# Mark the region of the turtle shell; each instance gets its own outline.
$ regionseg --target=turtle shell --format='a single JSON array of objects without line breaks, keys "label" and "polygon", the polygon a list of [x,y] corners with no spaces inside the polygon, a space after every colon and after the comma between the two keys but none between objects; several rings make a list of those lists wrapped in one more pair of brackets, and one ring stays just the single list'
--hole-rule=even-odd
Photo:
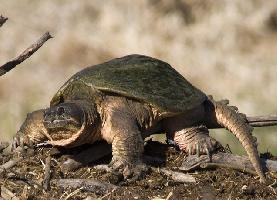
[{"label": "turtle shell", "polygon": [[[56,97],[62,95],[74,95],[71,93],[65,92],[67,88],[76,83],[86,86],[92,87],[105,93],[111,93],[134,99],[149,104],[158,110],[160,113],[175,114],[184,112],[199,105],[207,98],[205,94],[190,83],[181,75],[167,63],[157,59],[141,55],[130,55],[123,57],[114,59],[107,62],[86,68],[75,74],[64,84],[53,98],[52,103]],[[75,90],[74,96],[78,96],[78,90]]]}]

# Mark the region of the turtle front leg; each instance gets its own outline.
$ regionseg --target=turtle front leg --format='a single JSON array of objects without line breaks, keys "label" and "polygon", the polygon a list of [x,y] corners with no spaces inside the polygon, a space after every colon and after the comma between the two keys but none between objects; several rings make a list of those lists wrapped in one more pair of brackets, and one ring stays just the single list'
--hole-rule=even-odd
[{"label": "turtle front leg", "polygon": [[112,145],[112,160],[110,164],[113,170],[121,173],[124,177],[124,179],[128,179],[131,178],[135,179],[139,179],[141,175],[145,172],[146,168],[143,162],[142,161],[142,157],[144,145],[143,141],[139,132],[134,132],[134,130],[130,130],[124,131],[122,129],[122,132],[116,135],[113,140]]},{"label": "turtle front leg", "polygon": [[102,129],[102,136],[107,142],[112,144],[112,160],[110,164],[114,172],[118,172],[124,176],[124,179],[138,179],[147,169],[145,165],[142,161],[142,157],[144,149],[144,143],[140,132],[135,119],[126,107],[110,107],[110,105],[106,107],[105,111],[104,125]]},{"label": "turtle front leg", "polygon": [[221,144],[218,142],[213,138],[209,136],[209,134],[208,130],[206,126],[201,125],[199,126],[192,127],[188,128],[185,128],[179,131],[176,131],[173,138],[176,143],[180,149],[181,150],[189,154],[190,155],[195,154],[199,155],[201,154],[205,154],[210,155],[210,153],[220,148],[222,148]]}]

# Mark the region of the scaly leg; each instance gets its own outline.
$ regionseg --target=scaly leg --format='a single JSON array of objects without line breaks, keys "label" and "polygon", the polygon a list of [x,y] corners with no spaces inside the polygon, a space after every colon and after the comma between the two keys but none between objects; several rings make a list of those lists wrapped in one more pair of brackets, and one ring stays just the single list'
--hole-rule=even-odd
[{"label": "scaly leg", "polygon": [[146,169],[146,168],[142,161],[142,156],[144,149],[144,144],[143,139],[137,125],[135,117],[131,113],[123,100],[116,100],[118,101],[109,102],[109,104],[106,104],[105,111],[104,124],[102,130],[102,136],[107,142],[112,144],[112,153],[113,157],[110,164],[113,170],[122,173],[125,179],[132,177],[139,177]]}]

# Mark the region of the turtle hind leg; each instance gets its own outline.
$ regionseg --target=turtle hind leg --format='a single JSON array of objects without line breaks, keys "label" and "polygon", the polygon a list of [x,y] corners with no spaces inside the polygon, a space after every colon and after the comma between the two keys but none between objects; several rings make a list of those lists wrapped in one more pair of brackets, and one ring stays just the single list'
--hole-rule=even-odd
[{"label": "turtle hind leg", "polygon": [[223,148],[215,139],[209,136],[209,132],[206,126],[202,125],[198,125],[200,126],[195,126],[187,128],[185,128],[175,132],[173,138],[179,149],[189,154],[190,155],[195,154],[199,155],[201,154],[205,154],[210,155],[210,153]]}]

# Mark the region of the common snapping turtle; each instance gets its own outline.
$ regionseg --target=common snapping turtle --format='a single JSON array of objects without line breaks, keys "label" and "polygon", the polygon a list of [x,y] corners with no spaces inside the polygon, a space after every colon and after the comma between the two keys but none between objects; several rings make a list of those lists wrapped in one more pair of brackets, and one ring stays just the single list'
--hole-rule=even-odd
[{"label": "common snapping turtle", "polygon": [[228,106],[226,101],[215,101],[196,88],[167,63],[157,59],[141,55],[130,55],[124,57],[111,60],[105,63],[86,68],[72,76],[59,90],[51,100],[50,107],[44,111],[43,124],[47,131],[42,133],[35,131],[30,131],[30,126],[25,122],[19,132],[23,132],[26,140],[30,140],[34,142],[45,141],[55,146],[72,147],[87,143],[93,143],[98,140],[105,140],[112,145],[112,165],[116,169],[134,168],[141,165],[141,158],[144,148],[143,139],[154,133],[165,132],[168,139],[175,141],[181,150],[191,154],[208,153],[216,149],[218,143],[208,135],[208,128],[220,126],[224,127],[234,134],[243,145],[259,177],[261,182],[265,182],[265,177],[260,163],[256,144],[252,136],[252,128],[247,122],[245,116],[239,113],[235,107]]}]

